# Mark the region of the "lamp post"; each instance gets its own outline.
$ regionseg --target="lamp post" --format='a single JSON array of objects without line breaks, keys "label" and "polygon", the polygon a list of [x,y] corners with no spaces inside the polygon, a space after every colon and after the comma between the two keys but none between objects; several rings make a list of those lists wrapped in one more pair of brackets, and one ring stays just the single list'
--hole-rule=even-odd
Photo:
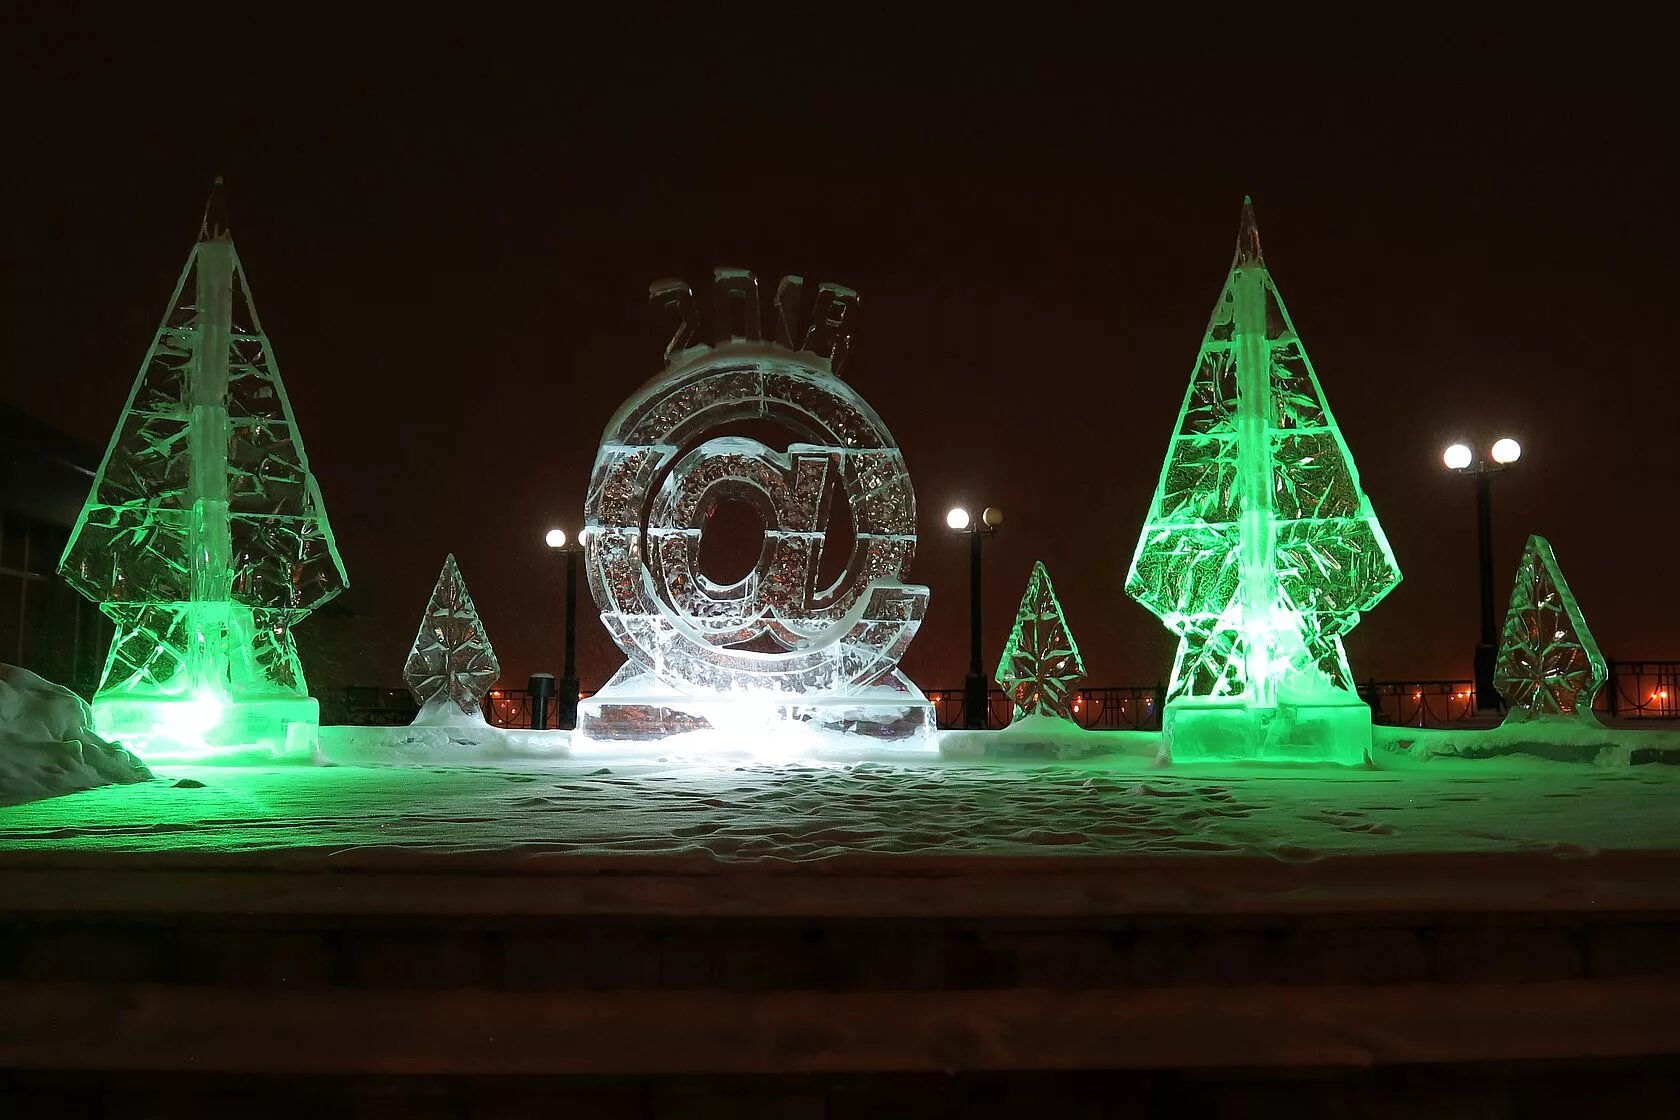
[{"label": "lamp post", "polygon": [[1003,520],[1002,511],[994,507],[986,507],[977,519],[972,519],[965,509],[957,507],[947,513],[947,524],[952,530],[968,534],[970,543],[970,663],[964,686],[964,729],[985,729],[988,724],[987,712],[989,687],[982,668],[981,629],[982,609],[982,540],[997,531]]},{"label": "lamp post", "polygon": [[566,601],[563,674],[557,689],[557,726],[564,729],[575,729],[580,691],[575,662],[576,618],[576,592],[579,555],[586,540],[586,531],[579,533],[577,540],[569,543],[567,535],[563,530],[556,528],[548,531],[544,538],[547,546],[565,557]]},{"label": "lamp post", "polygon": [[1503,707],[1493,681],[1497,652],[1497,641],[1493,584],[1491,486],[1493,476],[1508,469],[1520,459],[1523,450],[1515,438],[1503,437],[1490,444],[1485,457],[1464,443],[1455,443],[1443,450],[1442,461],[1447,469],[1474,479],[1476,487],[1476,506],[1480,603],[1480,631],[1473,661],[1475,704],[1477,712],[1494,712]]}]

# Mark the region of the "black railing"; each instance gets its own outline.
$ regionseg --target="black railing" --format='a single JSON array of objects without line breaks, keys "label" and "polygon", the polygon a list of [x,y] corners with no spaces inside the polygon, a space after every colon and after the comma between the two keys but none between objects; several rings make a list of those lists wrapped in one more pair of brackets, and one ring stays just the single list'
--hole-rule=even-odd
[{"label": "black railing", "polygon": [[[358,726],[399,725],[411,722],[418,711],[418,706],[407,688],[390,688],[351,686],[344,689],[342,719],[344,723]],[[327,705],[323,705],[323,719],[325,723],[329,714]]]},{"label": "black railing", "polygon": [[[1369,681],[1359,684],[1359,693],[1372,708],[1375,723],[1436,728],[1476,718],[1473,681],[1467,680]],[[1621,661],[1608,663],[1609,677],[1593,708],[1601,716],[1617,719],[1680,719],[1680,661]],[[1166,689],[1159,686],[1082,688],[1075,693],[1072,716],[1080,726],[1095,730],[1159,730]],[[418,709],[406,689],[352,687],[344,690],[343,722],[354,724],[402,724],[412,721]],[[494,727],[530,728],[532,699],[525,689],[495,689],[483,701],[484,716]],[[963,689],[927,689],[940,728],[961,728],[963,716]],[[1007,727],[1013,714],[1011,701],[1001,689],[992,689],[988,696],[988,727]],[[555,699],[546,700],[545,724],[552,727],[557,714]],[[333,721],[324,704],[323,721]]]},{"label": "black railing", "polygon": [[1471,680],[1401,681],[1373,681],[1359,685],[1359,692],[1372,709],[1373,722],[1382,725],[1429,727],[1446,725],[1471,719],[1476,715],[1474,686]]},{"label": "black railing", "polygon": [[[526,689],[495,689],[484,698],[483,705],[486,720],[494,726],[509,728],[528,728],[532,726],[532,712],[533,698]],[[545,727],[555,728],[559,709],[559,697],[549,696],[542,699]],[[594,694],[591,690],[580,691],[580,699]]]},{"label": "black railing", "polygon": [[[1164,688],[1158,687],[1102,687],[1077,690],[1071,707],[1073,718],[1082,727],[1094,730],[1159,730]],[[963,689],[927,689],[927,698],[933,703],[938,726],[943,729],[961,729],[963,720]],[[998,688],[988,692],[987,723],[990,728],[1002,728],[1009,724],[1013,715],[1013,705],[1007,693]]]},{"label": "black railing", "polygon": [[1599,699],[1598,707],[1611,717],[1626,719],[1648,718],[1680,719],[1680,661],[1618,661],[1609,663],[1609,680]]}]

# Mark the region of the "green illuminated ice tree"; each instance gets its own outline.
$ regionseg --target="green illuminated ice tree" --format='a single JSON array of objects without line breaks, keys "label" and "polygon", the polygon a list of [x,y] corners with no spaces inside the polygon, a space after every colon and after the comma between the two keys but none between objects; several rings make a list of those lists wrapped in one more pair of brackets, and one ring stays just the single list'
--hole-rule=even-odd
[{"label": "green illuminated ice tree", "polygon": [[[1400,573],[1306,352],[1263,259],[1251,204],[1245,200],[1235,258],[1205,335],[1128,577],[1126,590],[1181,638],[1168,692],[1167,733],[1175,756],[1297,757],[1355,761],[1360,713],[1341,637],[1398,583]],[[1348,708],[1350,741],[1340,744],[1293,726],[1300,709]],[[1205,737],[1187,733],[1173,743],[1173,716],[1223,708],[1224,729]]]},{"label": "green illuminated ice tree", "polygon": [[60,564],[62,576],[111,618],[117,631],[93,707],[98,731],[142,746],[161,740],[185,748],[261,745],[295,748],[312,739],[319,708],[307,693],[291,627],[347,586],[344,572],[267,337],[263,332],[220,203],[220,179],[198,236],[140,371]]},{"label": "green illuminated ice tree", "polygon": [[1505,723],[1517,723],[1536,717],[1566,716],[1587,724],[1598,724],[1591,705],[1607,677],[1606,664],[1556,560],[1550,543],[1543,536],[1530,536],[1520,562],[1506,618],[1493,681],[1509,707]]},{"label": "green illuminated ice tree", "polygon": [[1039,561],[1034,567],[1012,631],[1001,656],[995,678],[1013,702],[1015,721],[1034,714],[1071,720],[1072,691],[1085,674],[1083,662],[1065,619],[1045,565]]}]

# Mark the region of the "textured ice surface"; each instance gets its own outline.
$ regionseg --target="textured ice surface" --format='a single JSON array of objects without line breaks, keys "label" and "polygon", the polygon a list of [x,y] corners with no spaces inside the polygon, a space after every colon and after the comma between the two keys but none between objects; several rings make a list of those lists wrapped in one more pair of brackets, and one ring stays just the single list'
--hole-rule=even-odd
[{"label": "textured ice surface", "polygon": [[1234,263],[1209,324],[1128,577],[1126,590],[1181,638],[1168,692],[1170,701],[1183,697],[1241,697],[1247,707],[1274,708],[1281,689],[1321,694],[1326,686],[1352,694],[1354,686],[1341,637],[1401,579],[1399,571],[1309,359],[1264,262],[1251,207],[1246,202]]},{"label": "textured ice surface", "polygon": [[257,317],[239,257],[214,200],[140,371],[59,567],[64,578],[112,619],[117,629],[94,707],[99,714],[106,702],[305,698],[307,693],[291,627],[346,587],[345,575],[270,346]]},{"label": "textured ice surface", "polygon": [[1068,628],[1045,565],[1038,561],[1034,566],[1012,630],[1001,656],[995,678],[1014,704],[1014,722],[1029,716],[1050,716],[1070,721],[1072,717],[1073,689],[1084,676],[1085,669],[1076,644]]},{"label": "textured ice surface", "polygon": [[420,720],[435,722],[440,717],[436,709],[445,704],[454,707],[459,713],[482,720],[481,701],[499,679],[500,668],[453,554],[447,556],[423,617],[403,672],[404,679],[421,706]]},{"label": "textured ice surface", "polygon": [[1518,722],[1543,716],[1569,716],[1592,724],[1597,722],[1591,711],[1594,698],[1607,678],[1606,665],[1559,567],[1549,542],[1539,535],[1530,536],[1519,564],[1495,668],[1494,683],[1509,706],[1506,722]]},{"label": "textured ice surface", "polygon": [[89,705],[70,690],[13,665],[0,664],[0,806],[115,783],[129,783],[150,780],[151,773],[121,745],[109,743],[92,731]]},{"label": "textured ice surface", "polygon": [[[651,676],[675,698],[735,696],[844,697],[887,686],[918,705],[926,702],[895,670],[927,608],[928,590],[902,581],[915,550],[915,501],[901,453],[879,417],[836,372],[845,354],[856,293],[832,284],[820,285],[808,325],[804,325],[801,278],[786,277],[777,291],[774,338],[762,327],[757,280],[742,269],[718,269],[714,280],[715,346],[697,342],[699,323],[693,292],[678,280],[653,285],[653,304],[668,319],[667,368],[631,396],[609,423],[601,441],[585,508],[587,568],[603,622],[631,663],[581,711],[586,734],[623,685]],[[762,545],[749,572],[730,583],[713,579],[701,569],[701,545],[717,510],[730,502],[755,510],[764,525]],[[669,720],[649,719],[649,736],[677,729]],[[757,436],[777,429],[785,441],[772,446]],[[838,559],[824,554],[836,546],[847,549]],[[732,432],[752,425],[754,436]],[[620,719],[613,735],[628,734]]]}]

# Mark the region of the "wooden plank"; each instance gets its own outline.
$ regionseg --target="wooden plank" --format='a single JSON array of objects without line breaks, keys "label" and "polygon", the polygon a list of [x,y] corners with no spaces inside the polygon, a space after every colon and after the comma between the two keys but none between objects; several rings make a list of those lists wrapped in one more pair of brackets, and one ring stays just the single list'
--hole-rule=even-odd
[{"label": "wooden plank", "polygon": [[1128,916],[1538,912],[1601,913],[1680,911],[1680,852],[1602,854],[1589,859],[1562,859],[1546,854],[1329,858],[1304,864],[1232,857],[1120,859],[976,859],[878,858],[797,864],[732,864],[686,858],[476,858],[406,853],[378,859],[223,857],[182,859],[101,857],[0,859],[0,914],[294,914],[486,916],[905,917],[1111,918]]},{"label": "wooden plank", "polygon": [[0,982],[0,1067],[16,1069],[223,1073],[511,1075],[722,1073],[761,1074],[860,1072],[1284,1067],[1359,1068],[1412,1064],[1633,1058],[1680,1053],[1680,979],[1645,979],[1492,985],[1293,988],[1192,986],[1119,992],[730,993],[720,992],[525,994],[463,990],[432,993],[327,989],[300,991]]}]

